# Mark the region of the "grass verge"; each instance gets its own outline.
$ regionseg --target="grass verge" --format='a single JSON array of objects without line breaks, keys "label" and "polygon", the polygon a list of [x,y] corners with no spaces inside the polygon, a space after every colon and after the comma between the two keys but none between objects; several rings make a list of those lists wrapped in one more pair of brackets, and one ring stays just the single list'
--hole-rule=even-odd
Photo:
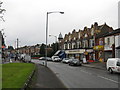
[{"label": "grass verge", "polygon": [[2,89],[2,64],[0,64],[0,90]]},{"label": "grass verge", "polygon": [[7,64],[3,64],[2,67],[2,88],[21,88],[25,85],[24,84],[28,78],[29,76],[35,68],[35,65],[30,63],[11,63]]}]

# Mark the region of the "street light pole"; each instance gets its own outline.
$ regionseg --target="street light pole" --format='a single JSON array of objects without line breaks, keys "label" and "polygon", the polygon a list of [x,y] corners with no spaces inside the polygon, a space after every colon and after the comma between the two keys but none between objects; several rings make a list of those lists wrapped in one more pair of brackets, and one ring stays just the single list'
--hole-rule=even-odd
[{"label": "street light pole", "polygon": [[[47,41],[48,35],[48,15],[49,13],[47,11],[46,23],[46,44],[45,53],[45,57],[47,57],[47,43],[48,39]],[[45,65],[47,68],[47,59],[45,59]]]},{"label": "street light pole", "polygon": [[[64,14],[64,12],[54,11],[56,12],[47,12],[46,23],[46,44],[45,53],[45,57],[47,57],[47,48],[48,36],[48,14],[55,13],[59,13]],[[47,68],[47,59],[45,59],[45,65]]]}]

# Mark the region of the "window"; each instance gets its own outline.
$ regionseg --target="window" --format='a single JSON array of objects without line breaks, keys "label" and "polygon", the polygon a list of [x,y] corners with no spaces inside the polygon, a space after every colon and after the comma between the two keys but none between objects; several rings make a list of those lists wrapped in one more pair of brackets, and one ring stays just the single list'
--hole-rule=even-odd
[{"label": "window", "polygon": [[71,36],[69,34],[69,42],[71,40]]},{"label": "window", "polygon": [[81,43],[77,42],[77,48],[79,48],[80,44]]},{"label": "window", "polygon": [[110,43],[110,38],[107,38],[107,45],[111,44]]},{"label": "window", "polygon": [[91,49],[94,45],[94,40],[92,39],[91,38],[89,42],[90,44],[89,45]]},{"label": "window", "polygon": [[71,49],[71,44],[69,42],[68,47],[68,49]]},{"label": "window", "polygon": [[87,33],[86,35],[85,33],[85,37],[88,37]]},{"label": "window", "polygon": [[92,47],[93,47],[95,43],[94,44],[94,40],[92,40]]},{"label": "window", "polygon": [[75,47],[75,43],[72,43],[72,49],[76,48]]},{"label": "window", "polygon": [[99,45],[103,45],[103,39],[101,37],[99,40]]},{"label": "window", "polygon": [[65,48],[65,43],[64,45],[64,50]]},{"label": "window", "polygon": [[67,44],[64,44],[64,49],[67,49]]},{"label": "window", "polygon": [[85,41],[83,39],[83,48],[85,48]]},{"label": "window", "polygon": [[92,27],[91,34],[92,35],[94,35],[94,29]]},{"label": "window", "polygon": [[120,61],[118,61],[117,64],[117,66],[120,66]]},{"label": "window", "polygon": [[85,40],[85,48],[89,47],[88,46],[88,42],[89,41]]},{"label": "window", "polygon": [[79,46],[81,49],[82,45],[81,40],[79,43]]},{"label": "window", "polygon": [[76,39],[74,36],[74,41]]},{"label": "window", "polygon": [[80,38],[80,32],[79,34],[79,40]]}]

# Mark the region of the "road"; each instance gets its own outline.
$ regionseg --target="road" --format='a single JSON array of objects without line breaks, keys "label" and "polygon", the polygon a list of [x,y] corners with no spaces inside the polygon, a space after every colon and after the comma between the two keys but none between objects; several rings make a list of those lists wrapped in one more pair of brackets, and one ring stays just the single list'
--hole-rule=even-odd
[{"label": "road", "polygon": [[[118,88],[119,86],[118,82],[119,80],[118,78],[119,74],[115,73],[117,74],[111,74],[109,73],[105,70],[96,69],[82,66],[74,67],[76,66],[69,66],[68,64],[64,64],[59,62],[48,62],[48,66],[56,75],[63,83],[67,88]],[[43,63],[43,61],[39,62],[41,61],[37,60],[33,62],[38,63]]]}]

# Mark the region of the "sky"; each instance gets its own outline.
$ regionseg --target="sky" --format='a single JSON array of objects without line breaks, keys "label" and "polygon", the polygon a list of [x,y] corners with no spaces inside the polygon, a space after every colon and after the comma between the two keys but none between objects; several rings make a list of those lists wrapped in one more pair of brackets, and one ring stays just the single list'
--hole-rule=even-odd
[{"label": "sky", "polygon": [[55,35],[50,37],[48,37],[48,44],[55,42],[55,38],[54,36],[58,36],[60,32],[62,33],[63,37],[74,29],[77,31],[80,29],[83,30],[83,29],[86,25],[88,28],[92,26],[90,25],[95,23],[93,22],[98,22],[99,25],[101,25],[105,23],[105,22],[111,27],[113,27],[113,29],[117,29],[118,27],[118,1],[120,0],[0,0],[3,1],[2,9],[3,8],[7,9],[4,15],[5,22],[1,22],[0,21],[1,25],[0,29],[4,28],[5,36],[5,42],[7,46],[13,45],[12,46],[16,47],[16,39],[19,38],[19,47],[27,45],[33,45],[38,44],[45,43],[46,20],[46,14],[47,12],[60,11],[64,12],[64,14],[56,13],[49,14],[48,31],[48,35]]}]

